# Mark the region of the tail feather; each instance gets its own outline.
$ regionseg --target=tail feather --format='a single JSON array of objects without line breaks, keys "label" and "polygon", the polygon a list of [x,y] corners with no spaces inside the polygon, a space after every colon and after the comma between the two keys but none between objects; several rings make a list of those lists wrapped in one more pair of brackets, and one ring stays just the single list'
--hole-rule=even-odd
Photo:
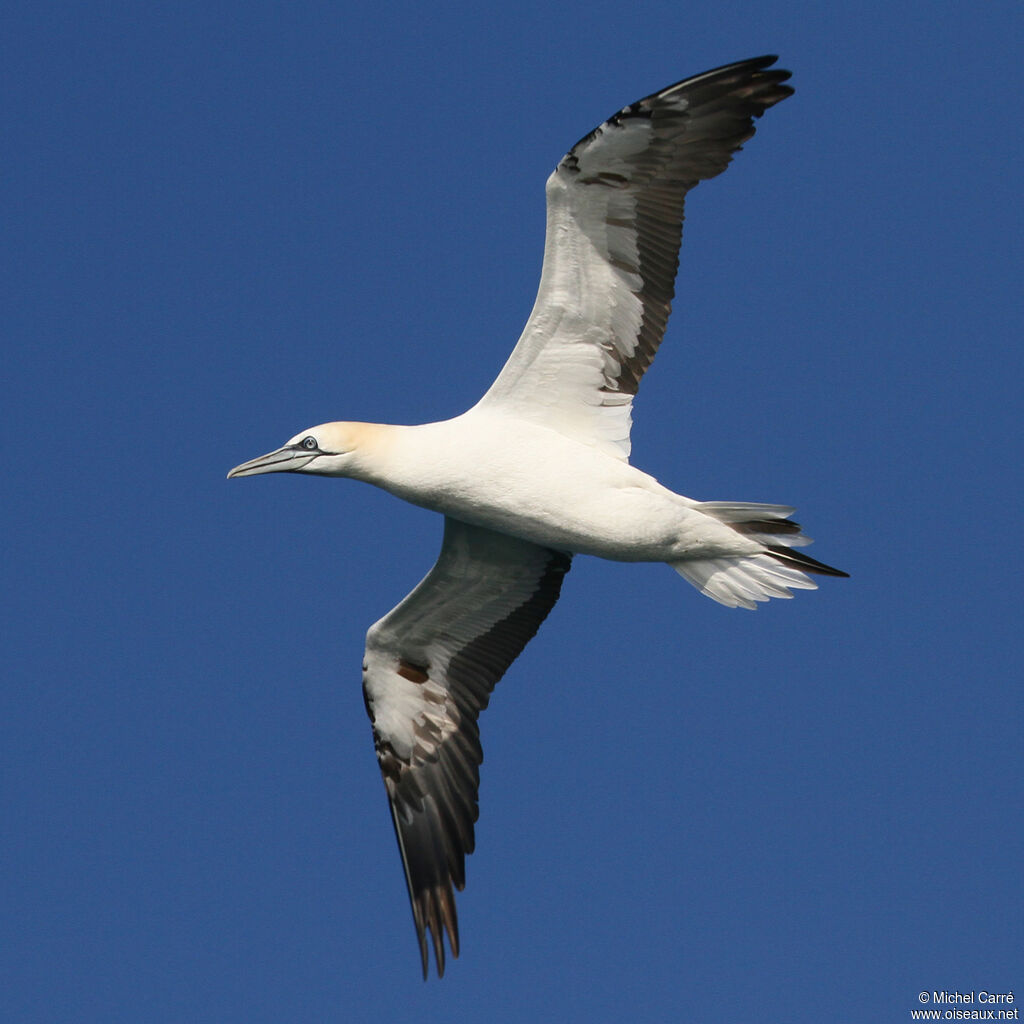
[{"label": "tail feather", "polygon": [[796,510],[789,506],[744,502],[713,501],[696,504],[698,510],[732,527],[735,531],[768,545],[783,545],[787,547],[803,546],[812,543],[812,539],[802,534],[800,525],[790,518]]},{"label": "tail feather", "polygon": [[781,505],[750,502],[724,501],[708,501],[695,504],[698,509],[726,523],[744,523],[759,519],[774,520],[786,520],[796,511],[796,507]]},{"label": "tail feather", "polygon": [[817,585],[803,573],[779,563],[766,553],[748,556],[730,556],[698,560],[684,560],[672,563],[673,568],[705,595],[728,607],[756,608],[756,602],[765,601],[771,598],[792,598],[791,589],[816,589]]},{"label": "tail feather", "polygon": [[797,566],[805,572],[836,577],[848,578],[849,574],[842,570],[837,569],[817,560],[806,554],[792,551],[785,547],[777,545],[767,545],[769,554],[785,565]]},{"label": "tail feather", "polygon": [[733,528],[737,533],[763,546],[760,552],[716,556],[700,559],[687,559],[671,563],[673,568],[705,595],[726,606],[754,609],[757,603],[773,598],[792,598],[791,589],[816,589],[817,585],[806,573],[843,577],[848,574],[792,549],[811,543],[811,539],[802,534],[800,526],[789,518],[795,510],[788,506],[733,502],[704,502],[695,506],[698,510]]}]

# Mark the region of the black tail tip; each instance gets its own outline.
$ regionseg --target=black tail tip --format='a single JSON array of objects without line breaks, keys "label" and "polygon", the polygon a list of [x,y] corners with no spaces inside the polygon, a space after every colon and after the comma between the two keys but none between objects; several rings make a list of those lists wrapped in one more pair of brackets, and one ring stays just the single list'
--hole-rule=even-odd
[{"label": "black tail tip", "polygon": [[809,573],[840,578],[849,578],[849,573],[828,565],[792,548],[779,545],[770,545],[767,549],[768,553],[783,564]]}]

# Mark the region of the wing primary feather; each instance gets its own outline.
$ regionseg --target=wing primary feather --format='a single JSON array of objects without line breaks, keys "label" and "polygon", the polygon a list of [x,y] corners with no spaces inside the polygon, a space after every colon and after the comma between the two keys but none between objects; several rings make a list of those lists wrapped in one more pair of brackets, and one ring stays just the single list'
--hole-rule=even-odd
[{"label": "wing primary feather", "polygon": [[[413,915],[417,933],[422,965],[423,979],[427,980],[429,972],[429,961],[422,909],[420,902],[415,898],[407,853],[401,828],[399,824],[397,809],[393,800],[389,798],[388,803],[398,847],[408,888]],[[439,967],[439,976],[443,976],[443,957],[438,961]]]}]

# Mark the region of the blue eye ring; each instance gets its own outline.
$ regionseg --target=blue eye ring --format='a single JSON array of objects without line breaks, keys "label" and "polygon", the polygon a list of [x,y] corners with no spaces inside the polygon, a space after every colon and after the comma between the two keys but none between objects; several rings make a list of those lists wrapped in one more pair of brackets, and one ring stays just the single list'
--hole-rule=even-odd
[{"label": "blue eye ring", "polygon": [[301,447],[307,449],[305,450],[313,451],[318,449],[318,441],[312,436],[308,436],[300,442]]}]

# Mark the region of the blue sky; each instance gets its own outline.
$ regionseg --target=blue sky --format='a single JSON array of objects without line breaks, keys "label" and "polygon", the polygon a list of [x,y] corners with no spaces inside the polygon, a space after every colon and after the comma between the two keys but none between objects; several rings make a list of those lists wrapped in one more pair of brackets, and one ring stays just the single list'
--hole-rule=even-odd
[{"label": "blue sky", "polygon": [[[1019,5],[729,3],[351,5],[226,3],[33,5],[7,15],[1,43],[4,390],[5,674],[0,715],[3,803],[0,1017],[19,1022],[537,1021],[906,1021],[921,989],[1024,991],[1024,811],[1019,591],[1022,218]],[[619,107],[690,73],[764,52],[779,52],[798,93],[769,114],[729,172],[690,195],[673,323],[636,404],[633,462],[691,497],[794,503],[820,557],[853,575],[748,614],[705,601],[667,568],[578,561],[547,624],[501,683],[483,720],[482,814],[459,910],[464,952],[442,982],[422,983],[408,904],[359,688],[364,631],[428,570],[440,541],[439,519],[353,482],[287,476],[225,482],[225,471],[325,419],[427,422],[467,409],[499,370],[531,307],[541,260],[544,179],[568,146]]]}]

